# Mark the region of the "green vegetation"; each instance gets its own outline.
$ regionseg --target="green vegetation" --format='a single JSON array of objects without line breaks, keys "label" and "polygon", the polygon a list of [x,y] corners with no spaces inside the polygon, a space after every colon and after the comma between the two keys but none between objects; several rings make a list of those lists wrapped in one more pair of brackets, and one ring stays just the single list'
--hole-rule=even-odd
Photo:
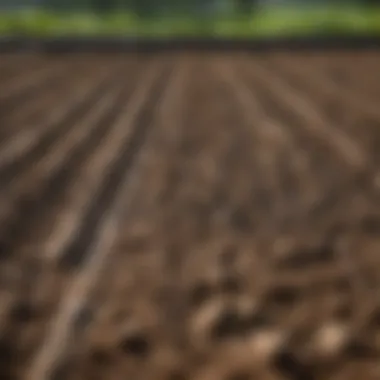
[{"label": "green vegetation", "polygon": [[346,7],[340,8],[322,7],[290,9],[289,8],[259,9],[253,13],[232,13],[225,15],[219,15],[194,17],[190,15],[139,17],[133,13],[127,11],[102,13],[57,11],[18,11],[0,13],[0,34],[6,35],[50,36],[63,35],[107,35],[148,36],[221,36],[241,37],[299,35],[335,33],[380,33],[380,7],[373,8],[363,7]]}]

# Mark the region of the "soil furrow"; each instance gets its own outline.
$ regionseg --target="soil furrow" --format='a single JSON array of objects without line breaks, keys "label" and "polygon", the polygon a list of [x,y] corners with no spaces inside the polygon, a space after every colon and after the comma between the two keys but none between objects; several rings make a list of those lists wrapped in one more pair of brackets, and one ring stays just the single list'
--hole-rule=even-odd
[{"label": "soil furrow", "polygon": [[67,69],[68,62],[59,61],[47,67],[43,67],[35,73],[31,75],[28,72],[23,79],[23,77],[17,79],[16,83],[11,83],[7,86],[1,87],[0,98],[0,105],[2,114],[4,114],[7,109],[11,109],[29,98],[36,92],[49,86],[49,81],[54,81],[65,73]]},{"label": "soil furrow", "polygon": [[341,155],[343,160],[348,164],[359,170],[366,166],[368,159],[367,155],[359,145],[343,132],[338,130],[325,119],[318,111],[313,104],[308,101],[298,92],[288,85],[276,74],[272,71],[268,70],[261,65],[254,65],[254,71],[259,75],[261,75],[270,81],[273,89],[282,99],[283,103],[287,104],[291,109],[303,119],[304,123],[304,127],[309,129],[315,136],[330,144],[332,149],[336,150]]},{"label": "soil furrow", "polygon": [[284,78],[293,78],[299,85],[303,85],[307,87],[299,87],[302,91],[306,91],[309,94],[315,92],[317,96],[321,98],[334,99],[343,103],[346,107],[350,107],[350,111],[354,111],[376,119],[378,119],[380,115],[380,111],[377,105],[377,101],[373,101],[357,91],[351,90],[345,86],[330,80],[326,74],[316,72],[313,68],[305,65],[296,65],[293,60],[282,59],[274,64],[278,65],[284,73]]},{"label": "soil furrow", "polygon": [[43,158],[47,151],[51,150],[56,142],[75,127],[75,122],[85,115],[91,107],[93,103],[97,101],[105,90],[110,86],[110,79],[115,74],[108,70],[104,70],[97,73],[101,79],[94,87],[92,77],[88,75],[87,80],[83,81],[75,95],[69,97],[57,107],[51,110],[40,131],[30,130],[26,130],[25,133],[15,136],[9,144],[7,149],[3,151],[0,160],[0,181],[3,185],[0,189],[1,192],[3,186],[8,186],[17,175],[21,174],[27,170],[30,162],[35,162]]},{"label": "soil furrow", "polygon": [[48,110],[58,102],[59,100],[60,93],[64,93],[64,90],[68,91],[70,87],[79,80],[89,74],[89,70],[95,74],[96,67],[92,65],[89,68],[89,62],[83,59],[76,61],[70,62],[61,73],[46,81],[46,85],[42,86],[38,91],[33,92],[33,96],[26,98],[25,101],[17,103],[17,110],[13,107],[9,107],[2,117],[2,121],[12,128],[9,132],[13,134],[19,133],[21,127],[25,126],[30,128],[31,125],[37,125],[37,122],[33,122],[35,115],[42,114]]},{"label": "soil furrow", "polygon": [[[113,244],[122,215],[121,209],[128,200],[125,194],[128,188],[131,171],[139,151],[143,146],[151,125],[151,119],[162,92],[163,87],[170,73],[170,67],[165,67],[164,70],[153,71],[145,77],[145,86],[141,86],[130,104],[123,117],[117,121],[118,125],[133,131],[128,135],[128,141],[122,144],[122,148],[113,164],[112,168],[106,175],[104,186],[95,198],[85,219],[91,223],[83,223],[78,234],[78,239],[73,241],[64,257],[65,262],[70,266],[87,263],[74,278],[66,291],[58,308],[57,318],[53,322],[51,330],[37,355],[29,373],[31,379],[46,379],[54,377],[59,369],[61,355],[65,353],[65,341],[70,338],[77,317],[83,307],[90,289],[97,277],[97,273],[101,270],[102,264]],[[81,256],[71,263],[73,249],[77,248],[82,248],[75,253]],[[148,90],[150,90],[150,96],[146,99]],[[93,239],[89,238],[92,234]]]},{"label": "soil furrow", "polygon": [[224,76],[227,80],[233,91],[237,101],[242,110],[242,114],[248,129],[255,130],[255,138],[259,143],[257,149],[259,157],[258,159],[264,167],[264,171],[269,176],[270,188],[276,190],[271,201],[273,205],[273,214],[271,214],[271,224],[275,229],[276,219],[281,226],[286,219],[290,211],[290,216],[294,215],[294,211],[297,207],[295,203],[297,196],[296,194],[290,194],[290,199],[284,199],[285,194],[280,182],[281,176],[279,163],[285,153],[292,145],[291,139],[284,128],[269,116],[266,113],[260,104],[260,100],[251,91],[249,87],[236,76],[232,66],[224,69]]},{"label": "soil furrow", "polygon": [[[9,203],[8,221],[3,231],[3,235],[5,247],[9,247],[12,242],[17,242],[22,234],[28,231],[29,222],[36,218],[43,221],[46,213],[52,206],[53,199],[59,199],[61,192],[65,187],[66,182],[73,182],[77,178],[81,179],[89,177],[85,170],[81,173],[75,173],[88,155],[91,159],[92,150],[105,138],[111,124],[133,89],[133,82],[115,93],[113,87],[120,87],[117,74],[115,78],[108,86],[111,91],[107,96],[103,94],[91,106],[97,107],[91,110],[87,117],[74,129],[63,138],[61,138],[57,149],[48,151],[42,158],[38,166],[37,162],[32,172],[27,172],[25,177],[18,178],[7,191],[15,197],[15,209]],[[34,178],[34,188],[26,187],[31,178]],[[81,187],[71,185],[74,191],[80,191]],[[13,214],[13,220],[9,218],[9,213]],[[65,210],[61,217],[64,222]]]}]

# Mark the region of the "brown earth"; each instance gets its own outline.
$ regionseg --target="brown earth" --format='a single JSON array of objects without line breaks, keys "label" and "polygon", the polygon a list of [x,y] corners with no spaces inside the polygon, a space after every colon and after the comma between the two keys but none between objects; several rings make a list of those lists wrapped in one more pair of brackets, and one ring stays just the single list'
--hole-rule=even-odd
[{"label": "brown earth", "polygon": [[207,54],[75,55],[71,56],[3,55],[0,59],[0,379],[4,380],[117,380],[287,380],[380,380],[380,52],[313,53],[269,53],[261,54]]}]

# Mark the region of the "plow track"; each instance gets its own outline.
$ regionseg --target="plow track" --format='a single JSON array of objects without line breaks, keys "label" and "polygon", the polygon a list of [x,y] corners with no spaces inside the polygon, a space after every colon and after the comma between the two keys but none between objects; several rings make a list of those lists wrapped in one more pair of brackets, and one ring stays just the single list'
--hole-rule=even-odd
[{"label": "plow track", "polygon": [[376,70],[380,63],[379,52],[278,53],[183,53],[75,54],[62,56],[30,54],[0,56],[0,378],[6,380],[104,380],[109,379],[158,380],[333,380],[380,379],[380,78]]}]

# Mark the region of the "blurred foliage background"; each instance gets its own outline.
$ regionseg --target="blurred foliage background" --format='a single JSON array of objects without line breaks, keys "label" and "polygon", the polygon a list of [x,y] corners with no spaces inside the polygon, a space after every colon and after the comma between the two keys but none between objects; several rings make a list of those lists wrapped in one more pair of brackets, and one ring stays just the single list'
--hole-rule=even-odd
[{"label": "blurred foliage background", "polygon": [[317,0],[110,0],[0,0],[0,34],[5,35],[115,35],[138,36],[216,36],[235,37],[301,35],[310,34],[315,35],[336,33],[351,34],[368,33],[380,35],[380,0],[333,0],[327,1]]}]

